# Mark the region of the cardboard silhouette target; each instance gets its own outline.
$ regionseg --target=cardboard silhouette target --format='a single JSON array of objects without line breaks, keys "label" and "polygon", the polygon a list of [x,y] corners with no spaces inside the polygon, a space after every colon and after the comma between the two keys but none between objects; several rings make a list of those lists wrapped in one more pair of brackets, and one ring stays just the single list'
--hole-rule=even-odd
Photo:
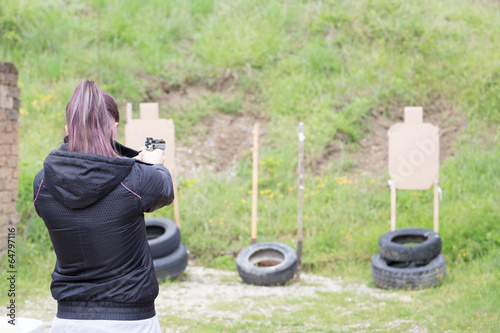
[{"label": "cardboard silhouette target", "polygon": [[426,190],[430,188],[434,185],[434,231],[438,233],[438,225],[439,185],[439,128],[429,123],[423,123],[423,111],[422,107],[404,107],[404,123],[398,123],[391,126],[388,132],[389,140],[389,146],[388,169],[390,177],[389,185],[391,186],[391,230],[396,230],[396,189],[405,190]]},{"label": "cardboard silhouette target", "polygon": [[175,157],[175,129],[173,119],[159,119],[159,108],[158,103],[140,103],[140,119],[133,119],[132,114],[132,104],[128,102],[126,108],[127,118],[127,123],[125,127],[125,145],[138,150],[145,146],[145,141],[147,137],[152,137],[155,139],[161,139],[165,140],[165,150],[164,152],[165,160],[164,164],[170,172],[172,177],[175,198],[173,203],[174,209],[174,216],[175,222],[180,228],[178,201],[177,195]]}]

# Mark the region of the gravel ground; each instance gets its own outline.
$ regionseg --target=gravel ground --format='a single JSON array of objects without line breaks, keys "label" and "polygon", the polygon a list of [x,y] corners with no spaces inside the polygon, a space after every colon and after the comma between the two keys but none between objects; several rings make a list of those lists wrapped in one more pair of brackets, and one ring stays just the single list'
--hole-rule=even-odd
[{"label": "gravel ground", "polygon": [[[339,293],[349,293],[355,301],[359,300],[358,306],[354,309],[337,308],[332,310],[342,316],[347,315],[358,310],[368,309],[379,304],[385,300],[392,299],[404,302],[412,302],[412,297],[396,292],[387,292],[360,284],[348,284],[343,282],[341,278],[334,279],[308,274],[301,274],[301,281],[294,281],[285,287],[265,287],[249,285],[242,282],[237,273],[200,267],[188,267],[182,277],[174,282],[167,282],[160,285],[160,292],[156,302],[157,315],[160,319],[164,315],[185,319],[187,323],[194,320],[198,321],[201,319],[207,322],[217,322],[229,324],[238,322],[246,314],[250,312],[262,314],[262,321],[270,320],[272,311],[268,302],[262,302],[262,297],[271,297],[278,300],[280,311],[293,313],[299,306],[297,302],[286,302],[290,300],[317,297],[318,292]],[[51,323],[56,311],[56,303],[48,293],[26,302],[19,311],[19,316],[38,319],[44,322],[45,332],[49,332]],[[339,330],[363,331],[371,331],[368,324],[353,324],[345,326],[338,327]],[[189,332],[189,327],[181,327],[177,326],[173,328],[163,328],[164,332]],[[410,323],[400,320],[388,323],[387,327],[397,330],[398,325]],[[216,304],[239,304],[243,298],[246,306],[224,307],[217,307]],[[414,332],[426,332],[414,324]]]}]

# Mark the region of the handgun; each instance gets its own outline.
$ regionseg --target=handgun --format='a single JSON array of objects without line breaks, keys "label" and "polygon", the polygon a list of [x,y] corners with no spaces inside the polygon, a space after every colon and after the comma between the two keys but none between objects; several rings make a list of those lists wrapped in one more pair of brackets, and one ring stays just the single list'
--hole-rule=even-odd
[{"label": "handgun", "polygon": [[165,140],[161,139],[154,139],[151,137],[147,137],[145,143],[146,150],[151,151],[155,150],[153,149],[158,149],[165,150]]}]

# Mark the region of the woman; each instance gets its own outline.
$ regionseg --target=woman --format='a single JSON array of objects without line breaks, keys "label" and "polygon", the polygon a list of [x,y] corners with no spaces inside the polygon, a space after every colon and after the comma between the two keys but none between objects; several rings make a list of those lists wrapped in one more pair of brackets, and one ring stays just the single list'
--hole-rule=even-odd
[{"label": "woman", "polygon": [[66,128],[67,140],[58,150],[52,151],[44,161],[44,167],[36,176],[34,182],[34,203],[37,213],[44,221],[49,232],[57,260],[52,276],[51,291],[58,304],[57,315],[53,322],[51,332],[161,332],[153,305],[158,293],[158,285],[147,240],[143,213],[153,211],[171,203],[174,198],[170,173],[163,165],[163,152],[159,150],[151,151],[142,151],[138,158],[123,157],[121,146],[115,144],[118,119],[106,106],[105,95],[94,82],[84,81],[76,89],[66,109]]}]

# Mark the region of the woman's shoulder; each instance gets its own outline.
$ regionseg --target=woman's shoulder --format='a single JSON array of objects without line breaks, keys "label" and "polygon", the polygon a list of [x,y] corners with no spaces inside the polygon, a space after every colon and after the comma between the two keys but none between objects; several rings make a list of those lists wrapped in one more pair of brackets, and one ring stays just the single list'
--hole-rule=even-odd
[{"label": "woman's shoulder", "polygon": [[33,182],[33,186],[35,187],[39,187],[41,184],[44,178],[44,169],[41,169],[35,176]]}]

